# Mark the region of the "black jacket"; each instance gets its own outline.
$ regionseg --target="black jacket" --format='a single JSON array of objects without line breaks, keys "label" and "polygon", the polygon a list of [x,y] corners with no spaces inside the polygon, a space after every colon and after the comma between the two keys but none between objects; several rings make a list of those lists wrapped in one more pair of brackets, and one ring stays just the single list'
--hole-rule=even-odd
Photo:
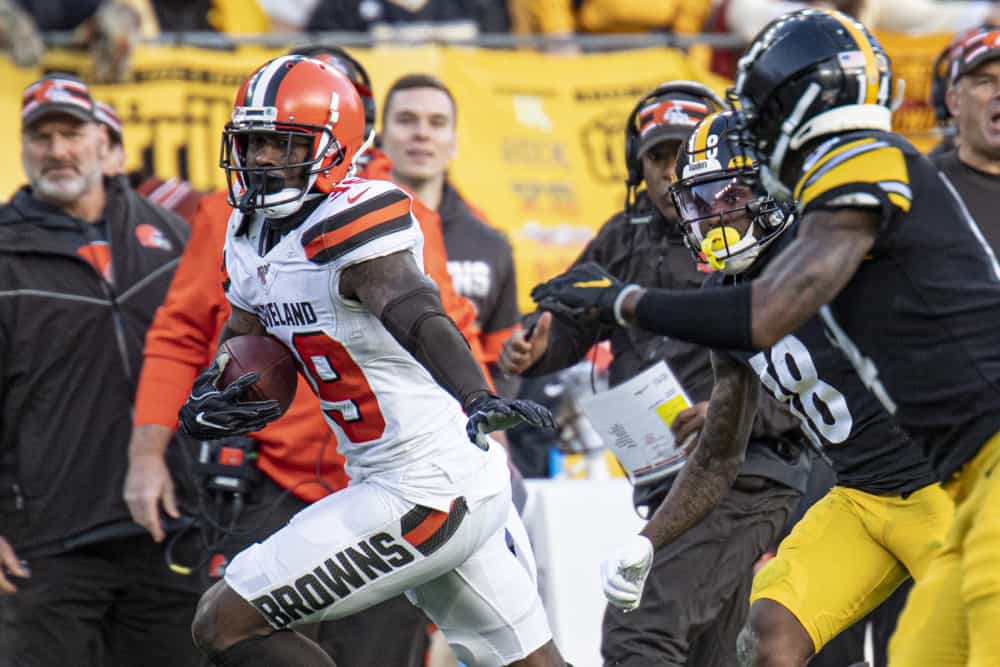
[{"label": "black jacket", "polygon": [[[714,380],[708,349],[689,343],[672,339],[638,329],[602,326],[598,323],[582,323],[554,317],[547,352],[524,375],[531,376],[547,374],[570,366],[582,359],[590,347],[601,340],[610,340],[614,358],[609,369],[611,386],[619,384],[660,360],[665,360],[692,400],[698,402],[709,399]],[[642,191],[631,219],[620,211],[603,225],[575,263],[594,261],[623,282],[650,287],[685,289],[700,289],[706,275],[700,272],[676,222],[665,219]],[[785,441],[798,441],[800,437],[796,419],[762,392],[758,416],[742,473],[770,478],[804,492],[809,467],[797,444],[791,447],[792,454],[787,461],[776,454],[775,441],[780,438],[783,452]],[[636,488],[634,500],[637,505],[649,505],[668,490],[673,478]],[[529,327],[536,313],[524,322]]]},{"label": "black jacket", "polygon": [[90,224],[70,217],[34,198],[24,187],[0,211],[0,431],[0,530],[22,557],[63,551],[108,531],[129,530],[130,517],[122,497],[132,419],[131,413],[146,331],[167,290],[189,230],[181,218],[148,202],[117,179],[108,179],[104,219],[114,281],[109,283],[85,257],[99,243]]}]

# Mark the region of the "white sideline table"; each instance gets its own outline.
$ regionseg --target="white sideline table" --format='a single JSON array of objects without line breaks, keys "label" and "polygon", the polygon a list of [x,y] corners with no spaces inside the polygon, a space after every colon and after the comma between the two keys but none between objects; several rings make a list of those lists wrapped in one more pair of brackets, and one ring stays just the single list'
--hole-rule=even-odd
[{"label": "white sideline table", "polygon": [[644,523],[636,514],[631,503],[631,485],[621,478],[605,480],[526,480],[528,496],[523,518],[537,559],[540,592],[548,614],[555,640],[566,659],[578,667],[601,667],[600,650],[600,632],[605,602],[600,579],[600,563],[626,538],[637,533]]}]

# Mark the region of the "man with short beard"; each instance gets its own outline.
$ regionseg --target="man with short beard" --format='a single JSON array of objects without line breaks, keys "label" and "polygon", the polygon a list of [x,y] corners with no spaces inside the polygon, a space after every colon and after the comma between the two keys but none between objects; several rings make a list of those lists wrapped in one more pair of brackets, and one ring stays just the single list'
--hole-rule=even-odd
[{"label": "man with short beard", "polygon": [[198,582],[167,569],[163,545],[155,543],[131,518],[122,496],[133,403],[146,330],[164,295],[189,232],[184,221],[148,202],[117,179],[101,174],[108,154],[108,131],[97,121],[94,102],[86,85],[70,76],[54,73],[26,88],[22,108],[22,162],[28,182],[0,212],[0,533],[0,666],[201,665],[188,631],[198,597]]}]

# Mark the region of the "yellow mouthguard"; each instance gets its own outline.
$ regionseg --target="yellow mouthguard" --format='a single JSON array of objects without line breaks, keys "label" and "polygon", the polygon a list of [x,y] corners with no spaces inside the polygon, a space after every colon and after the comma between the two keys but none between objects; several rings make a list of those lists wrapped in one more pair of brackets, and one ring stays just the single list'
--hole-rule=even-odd
[{"label": "yellow mouthguard", "polygon": [[708,232],[701,244],[701,250],[711,268],[715,270],[723,270],[727,259],[718,257],[716,253],[723,251],[739,242],[741,237],[738,231],[734,227],[725,226],[723,227],[715,227]]}]

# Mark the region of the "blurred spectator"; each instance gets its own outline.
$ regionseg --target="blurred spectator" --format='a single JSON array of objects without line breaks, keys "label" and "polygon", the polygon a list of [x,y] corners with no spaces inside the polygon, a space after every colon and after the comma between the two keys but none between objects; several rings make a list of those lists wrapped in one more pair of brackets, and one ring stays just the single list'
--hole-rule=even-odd
[{"label": "blurred spectator", "polygon": [[[199,31],[215,31],[228,34],[252,34],[265,33],[270,30],[270,21],[261,4],[255,0],[154,0],[149,2],[154,12],[155,30],[166,32]],[[147,5],[147,0],[121,0],[134,5]]]},{"label": "blurred spectator", "polygon": [[31,16],[13,0],[0,0],[0,49],[9,53],[16,64],[23,67],[33,66],[39,63],[44,52],[44,45],[35,22]]},{"label": "blurred spectator", "polygon": [[995,2],[952,0],[863,0],[816,2],[796,2],[785,0],[721,0],[719,7],[725,20],[721,27],[739,36],[749,43],[760,30],[772,20],[783,14],[810,6],[828,7],[838,9],[855,17],[871,29],[913,34],[951,33],[967,30],[1000,17],[1000,10]]},{"label": "blurred spectator", "polygon": [[493,383],[500,395],[514,397],[518,384],[499,372],[496,365],[501,348],[518,323],[517,292],[512,247],[503,234],[488,225],[481,214],[464,200],[448,179],[447,170],[457,150],[456,122],[457,111],[452,93],[439,79],[425,74],[408,74],[393,83],[386,95],[383,111],[382,149],[392,161],[392,180],[411,190],[417,198],[440,216],[448,258],[448,270],[457,292],[475,303],[481,344],[485,358],[489,363]]},{"label": "blurred spectator", "polygon": [[711,8],[711,0],[661,0],[655,3],[644,0],[509,0],[513,31],[520,34],[538,34],[569,38],[575,33],[621,33],[659,31],[668,31],[678,33],[700,33]]},{"label": "blurred spectator", "polygon": [[199,665],[189,631],[200,589],[194,581],[168,570],[164,547],[153,542],[131,518],[121,496],[134,396],[146,330],[168,287],[174,267],[189,233],[185,221],[137,196],[120,179],[103,176],[108,149],[107,132],[96,122],[94,102],[85,84],[67,75],[52,74],[26,88],[22,109],[22,161],[28,182],[0,212],[3,298],[0,302],[0,402],[0,630],[0,656],[15,656],[18,665],[99,667],[103,665]]},{"label": "blurred spectator", "polygon": [[[793,0],[717,0],[705,30],[710,33],[726,33],[735,35],[747,43],[770,21],[784,14],[811,6],[833,8],[857,18],[871,29],[914,34],[924,34],[963,31],[997,19],[1000,13],[996,2],[953,0],[909,0],[902,2],[887,0],[817,0],[812,2]],[[711,70],[721,76],[734,79],[736,71],[736,63],[740,53],[731,49],[713,49]]]},{"label": "blurred spectator", "polygon": [[471,40],[481,33],[497,33],[509,31],[510,23],[503,0],[319,0],[305,27],[308,31],[341,30],[370,33],[376,40]]},{"label": "blurred spectator", "polygon": [[269,17],[255,0],[89,0],[0,0],[0,47],[10,51],[18,65],[36,65],[45,49],[37,33],[51,31],[73,31],[75,45],[88,49],[93,58],[95,80],[102,82],[121,82],[129,79],[132,54],[140,40],[155,38],[160,32],[203,31],[213,30],[230,34],[253,34],[269,32],[270,26]]},{"label": "blurred spectator", "polygon": [[74,44],[89,51],[93,58],[95,79],[99,81],[122,81],[127,79],[132,52],[139,39],[151,36],[155,33],[149,4],[143,0],[86,0],[82,1],[0,0],[0,47],[9,51],[17,64],[24,66],[37,65],[45,49],[38,32],[57,31],[74,31]]},{"label": "blurred spectator", "polygon": [[286,0],[258,0],[261,8],[269,18],[272,32],[300,32],[305,28],[308,22],[320,0],[301,0],[293,3]]}]

